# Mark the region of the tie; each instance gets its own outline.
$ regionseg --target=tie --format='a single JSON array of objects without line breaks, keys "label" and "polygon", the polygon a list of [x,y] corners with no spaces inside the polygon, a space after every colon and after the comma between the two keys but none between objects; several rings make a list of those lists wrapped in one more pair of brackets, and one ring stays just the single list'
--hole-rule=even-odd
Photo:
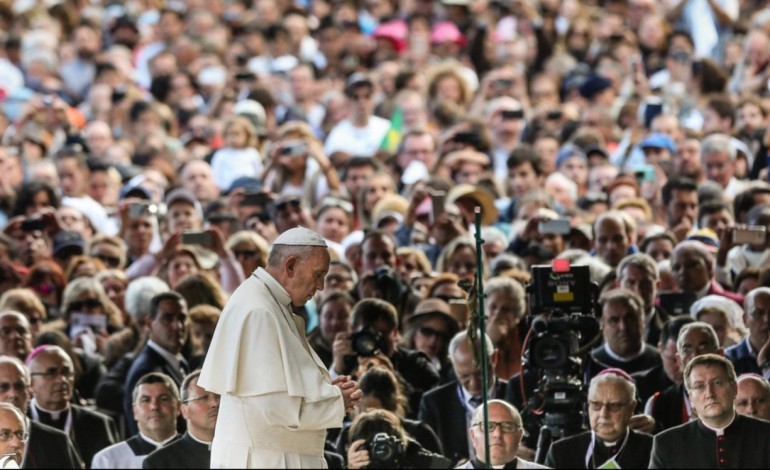
[{"label": "tie", "polygon": [[469,403],[474,410],[480,405],[481,405],[483,400],[482,397],[481,397],[474,396],[469,399]]}]

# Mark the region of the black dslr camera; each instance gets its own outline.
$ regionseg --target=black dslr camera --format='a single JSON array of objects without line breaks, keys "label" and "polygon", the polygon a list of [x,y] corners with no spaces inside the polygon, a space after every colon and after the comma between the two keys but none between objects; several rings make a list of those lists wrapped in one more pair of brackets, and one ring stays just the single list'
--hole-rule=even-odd
[{"label": "black dslr camera", "polygon": [[363,327],[351,336],[351,343],[356,356],[367,357],[373,356],[382,349],[383,336],[381,332],[370,327]]},{"label": "black dslr camera", "polygon": [[367,447],[371,463],[367,468],[376,469],[386,469],[401,468],[401,462],[404,452],[404,448],[403,444],[397,437],[384,433],[377,433]]}]

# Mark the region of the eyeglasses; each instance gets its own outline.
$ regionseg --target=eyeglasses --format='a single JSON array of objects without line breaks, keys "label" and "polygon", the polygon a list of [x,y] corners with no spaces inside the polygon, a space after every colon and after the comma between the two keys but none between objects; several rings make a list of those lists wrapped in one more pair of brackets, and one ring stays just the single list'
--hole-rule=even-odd
[{"label": "eyeglasses", "polygon": [[265,212],[258,212],[260,213],[255,213],[249,216],[249,219],[253,218],[257,218],[261,223],[265,224],[270,222],[273,220],[271,215],[269,213]]},{"label": "eyeglasses", "polygon": [[286,201],[282,201],[275,204],[275,207],[276,211],[281,211],[285,210],[290,204],[294,209],[299,209],[301,205],[301,203],[300,199],[293,199]]},{"label": "eyeglasses", "polygon": [[418,331],[422,336],[429,337],[433,337],[446,338],[447,335],[446,332],[437,330],[426,326],[421,326],[423,327],[419,327]]},{"label": "eyeglasses", "polygon": [[196,397],[192,397],[187,399],[183,401],[184,404],[188,404],[191,402],[199,401],[204,400],[208,402],[212,401],[217,402],[221,401],[220,400],[220,395],[216,394],[208,393],[207,394]]},{"label": "eyeglasses", "polygon": [[10,337],[14,333],[21,337],[26,337],[30,335],[30,332],[27,328],[20,326],[16,327],[4,327],[0,328],[0,337],[5,338]]},{"label": "eyeglasses", "polygon": [[352,204],[348,201],[342,199],[331,197],[326,197],[320,202],[319,207],[316,213],[320,214],[327,209],[332,208],[339,208],[348,214],[352,214],[354,212],[354,208]]},{"label": "eyeglasses", "polygon": [[104,263],[106,265],[113,268],[118,267],[120,264],[120,258],[106,255],[97,254],[97,255],[93,256],[98,259]]},{"label": "eyeglasses", "polygon": [[[489,421],[489,432],[491,433],[496,431],[499,427],[502,433],[510,433],[514,432],[519,429],[519,425],[514,422],[510,421],[504,422],[499,422]],[[483,430],[484,425],[484,421],[475,423],[473,424]]]},{"label": "eyeglasses", "polygon": [[435,295],[432,297],[445,301],[446,303],[450,303],[450,301],[455,300],[465,300],[464,297],[453,296],[445,295]]},{"label": "eyeglasses", "polygon": [[620,411],[625,407],[629,405],[632,402],[604,402],[588,400],[590,401],[588,403],[591,410],[595,412],[600,412],[605,406],[610,413],[616,413]]},{"label": "eyeglasses", "polygon": [[75,311],[89,309],[94,309],[102,307],[102,304],[100,300],[92,298],[93,299],[87,299],[71,302],[69,308],[71,311]]},{"label": "eyeglasses", "polygon": [[722,389],[728,386],[730,382],[727,378],[721,378],[719,379],[714,379],[706,383],[702,382],[698,382],[694,383],[689,386],[688,391],[693,394],[701,394],[705,392],[709,387],[709,390],[712,386],[716,389]]},{"label": "eyeglasses", "polygon": [[17,392],[22,392],[27,389],[28,385],[21,381],[18,381],[14,383],[4,382],[0,382],[0,394],[4,394],[9,392],[12,389]]},{"label": "eyeglasses", "polygon": [[0,441],[4,442],[8,442],[14,437],[18,438],[20,441],[25,442],[28,440],[29,434],[22,431],[11,431],[7,429],[2,429],[4,430],[0,430]]},{"label": "eyeglasses", "polygon": [[30,375],[32,377],[41,376],[48,380],[52,380],[56,379],[60,377],[68,378],[72,378],[74,375],[74,371],[67,367],[58,368],[52,367],[54,368],[49,368],[42,372],[31,372]]},{"label": "eyeglasses", "polygon": [[749,312],[749,316],[753,319],[762,318],[770,318],[770,309],[762,309],[756,308]]},{"label": "eyeglasses", "polygon": [[252,259],[256,258],[259,254],[259,252],[255,250],[233,250],[233,253],[236,258],[240,258],[242,257],[246,259]]}]

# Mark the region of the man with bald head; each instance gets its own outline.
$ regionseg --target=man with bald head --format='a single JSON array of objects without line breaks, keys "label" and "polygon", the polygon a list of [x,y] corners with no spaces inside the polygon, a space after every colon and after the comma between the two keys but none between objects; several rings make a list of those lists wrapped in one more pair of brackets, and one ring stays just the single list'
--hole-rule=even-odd
[{"label": "man with bald head", "polygon": [[[82,462],[69,436],[64,432],[37,422],[27,419],[29,436],[27,447],[21,467],[27,469],[60,468],[82,468]],[[19,409],[23,414],[27,413],[31,396],[29,372],[22,362],[14,357],[6,356],[0,356],[0,403],[8,403]]]},{"label": "man with bald head", "polygon": [[203,204],[215,200],[220,195],[220,190],[215,181],[211,167],[207,162],[200,160],[193,160],[185,164],[182,168],[180,174],[183,188],[193,193],[198,200]]},{"label": "man with bald head", "polygon": [[770,422],[770,383],[762,377],[755,374],[742,374],[738,379],[737,393],[734,404],[737,413],[765,420]]},{"label": "man with bald head", "polygon": [[676,246],[671,257],[671,268],[681,292],[693,294],[699,299],[707,295],[719,295],[742,304],[744,300],[741,295],[727,291],[715,280],[714,257],[700,241],[686,240]]},{"label": "man with bald head", "polygon": [[110,126],[106,123],[102,121],[93,121],[85,128],[85,139],[88,146],[90,155],[97,160],[101,160],[105,158],[107,149],[115,143]]},{"label": "man with bald head", "polygon": [[621,260],[628,254],[636,252],[636,249],[633,244],[633,236],[629,231],[623,215],[617,211],[609,211],[599,216],[593,225],[594,235],[594,255],[613,268],[618,266]]},{"label": "man with bald head", "polygon": [[13,311],[5,311],[0,314],[0,355],[6,355],[18,358],[23,361],[27,358],[32,349],[32,337],[30,325],[28,319],[21,313]]},{"label": "man with bald head", "polygon": [[31,378],[31,389],[34,397],[28,410],[29,416],[34,420],[65,432],[73,441],[80,456],[86,463],[90,463],[97,452],[117,442],[115,425],[111,418],[105,415],[71,403],[74,384],[74,367],[71,359],[61,347],[50,345],[44,345],[33,350],[27,361]]},{"label": "man with bald head", "polygon": [[770,287],[758,287],[747,294],[744,303],[744,312],[743,319],[749,330],[749,334],[739,343],[728,348],[725,352],[725,356],[732,361],[737,374],[753,373],[762,374],[758,360],[758,353],[767,343],[770,338]]},{"label": "man with bald head", "polygon": [[[20,468],[25,451],[28,432],[26,419],[18,409],[12,405],[7,403],[0,403],[0,452],[2,468]],[[6,456],[11,456],[17,465],[13,466],[9,465],[5,459]]]}]

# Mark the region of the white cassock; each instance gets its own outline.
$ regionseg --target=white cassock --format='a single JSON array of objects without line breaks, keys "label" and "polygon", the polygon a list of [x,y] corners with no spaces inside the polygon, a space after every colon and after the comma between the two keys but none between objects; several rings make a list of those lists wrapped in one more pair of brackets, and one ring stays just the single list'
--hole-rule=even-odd
[{"label": "white cassock", "polygon": [[327,468],[323,455],[326,429],[341,427],[345,413],[343,397],[338,387],[332,385],[328,373],[319,357],[309,346],[304,335],[304,321],[290,311],[291,300],[287,291],[264,269],[259,268],[231,296],[221,315],[198,382],[203,389],[222,395],[211,453],[211,468]]}]

